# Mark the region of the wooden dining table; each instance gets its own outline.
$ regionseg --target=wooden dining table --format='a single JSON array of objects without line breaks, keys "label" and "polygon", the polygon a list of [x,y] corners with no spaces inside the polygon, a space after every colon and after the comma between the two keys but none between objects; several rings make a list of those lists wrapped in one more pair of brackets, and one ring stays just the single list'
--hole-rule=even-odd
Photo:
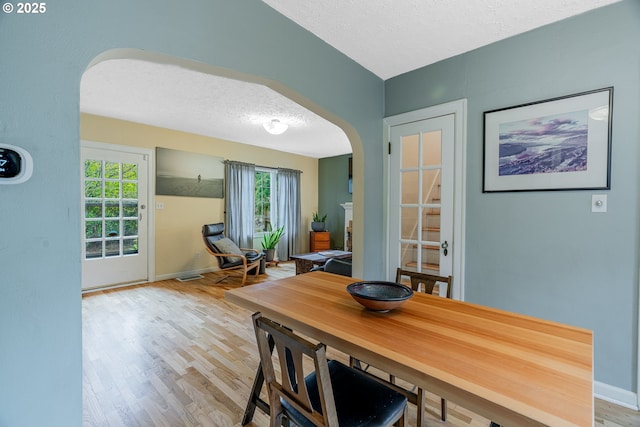
[{"label": "wooden dining table", "polygon": [[226,300],[252,311],[256,311],[296,331],[407,381],[504,426],[593,426],[594,418],[593,391],[593,336],[590,330],[483,306],[417,292],[399,308],[385,313],[366,310],[347,293],[346,286],[359,279],[322,272],[312,272],[295,276],[230,290],[225,293]]}]

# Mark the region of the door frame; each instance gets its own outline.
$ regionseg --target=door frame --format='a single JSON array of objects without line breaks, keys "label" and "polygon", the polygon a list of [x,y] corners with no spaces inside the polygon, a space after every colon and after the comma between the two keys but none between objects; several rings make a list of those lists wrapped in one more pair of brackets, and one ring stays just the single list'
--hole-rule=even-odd
[{"label": "door frame", "polygon": [[383,118],[384,141],[383,148],[386,160],[384,164],[384,198],[386,205],[384,226],[385,258],[384,274],[388,278],[390,265],[389,237],[390,203],[389,191],[390,185],[390,156],[388,152],[391,139],[391,127],[451,114],[454,114],[454,154],[453,217],[453,235],[456,248],[453,252],[453,260],[452,273],[456,285],[453,289],[452,297],[463,301],[465,293],[464,279],[465,237],[466,164],[467,116],[467,99],[461,99],[447,103]]},{"label": "door frame", "polygon": [[[148,208],[146,213],[147,217],[147,265],[148,273],[147,282],[155,282],[155,152],[153,149],[131,146],[127,146],[108,143],[85,140],[80,140],[80,149],[88,148],[129,153],[148,156],[147,181],[148,187],[146,204]],[[111,286],[101,287],[100,290],[122,287],[144,282],[138,282],[136,283],[128,283]],[[84,169],[80,167],[80,178],[82,183]],[[87,289],[82,291],[83,293],[97,290],[98,289]],[[83,244],[82,239],[80,244]]]}]

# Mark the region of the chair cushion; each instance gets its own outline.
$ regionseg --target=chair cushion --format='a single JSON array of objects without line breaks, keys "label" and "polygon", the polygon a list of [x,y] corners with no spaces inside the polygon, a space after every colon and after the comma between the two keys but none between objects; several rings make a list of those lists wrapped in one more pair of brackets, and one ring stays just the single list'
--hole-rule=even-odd
[{"label": "chair cushion", "polygon": [[[408,399],[403,395],[389,388],[363,373],[334,360],[328,362],[337,414],[340,425],[351,426],[363,426],[377,427],[390,425],[404,410]],[[313,408],[320,413],[321,409],[315,372],[305,379]],[[300,427],[315,426],[289,404],[283,400],[282,404],[290,418]]]},{"label": "chair cushion", "polygon": [[224,223],[217,223],[215,224],[207,224],[203,225],[202,232],[203,236],[208,237],[212,241],[214,241],[225,237],[223,233],[224,233]]},{"label": "chair cushion", "polygon": [[242,260],[241,256],[245,255],[236,244],[228,238],[225,237],[212,243],[220,253],[227,254],[235,254],[239,255],[239,257],[231,256],[226,257],[228,263],[234,263]]},{"label": "chair cushion", "polygon": [[350,277],[352,274],[352,259],[331,258],[325,263],[323,271]]},{"label": "chair cushion", "polygon": [[264,252],[258,252],[248,251],[243,253],[247,259],[248,264],[249,263],[260,260],[261,258],[265,256]]}]

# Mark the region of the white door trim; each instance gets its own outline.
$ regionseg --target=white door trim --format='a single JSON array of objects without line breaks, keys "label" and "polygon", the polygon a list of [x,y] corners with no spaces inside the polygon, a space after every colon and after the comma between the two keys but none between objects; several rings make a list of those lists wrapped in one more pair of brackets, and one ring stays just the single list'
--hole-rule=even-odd
[{"label": "white door trim", "polygon": [[[148,195],[146,203],[148,208],[146,213],[148,226],[147,239],[148,245],[147,252],[148,282],[154,282],[156,278],[155,275],[155,151],[152,149],[137,147],[120,145],[86,140],[80,140],[81,148],[92,148],[144,155],[148,156],[149,161],[147,171]],[[80,179],[83,179],[82,174],[82,169]],[[124,286],[129,286],[129,283]]]},{"label": "white door trim", "polygon": [[[454,211],[453,228],[453,234],[457,249],[453,254],[453,267],[452,274],[457,285],[453,290],[453,298],[464,300],[464,279],[465,235],[466,160],[467,99],[462,99],[431,107],[387,117],[383,119],[384,133],[383,151],[388,152],[388,145],[390,141],[391,127],[408,123],[451,114],[455,114],[454,135],[454,184],[453,207]],[[390,179],[389,168],[390,155],[384,164],[385,185],[384,192],[387,207],[386,212],[384,236],[385,243],[386,259],[384,275],[388,277],[389,271],[389,244],[390,240],[388,223],[390,215],[389,192]]]}]

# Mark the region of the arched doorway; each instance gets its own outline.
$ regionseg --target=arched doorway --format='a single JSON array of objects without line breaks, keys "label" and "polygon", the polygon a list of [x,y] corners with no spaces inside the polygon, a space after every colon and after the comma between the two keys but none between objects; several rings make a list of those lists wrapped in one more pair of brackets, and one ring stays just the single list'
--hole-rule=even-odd
[{"label": "arched doorway", "polygon": [[[354,203],[357,207],[358,190],[361,184],[361,172],[359,150],[360,144],[359,139],[352,127],[291,90],[278,83],[193,61],[131,49],[118,49],[105,52],[94,59],[86,71],[90,71],[109,61],[135,61],[153,66],[156,71],[160,68],[169,68],[232,81],[245,86],[251,85],[275,93],[279,97],[300,109],[304,109],[338,131],[341,136],[353,148],[354,168]],[[151,188],[147,212],[149,232],[147,262],[149,274],[147,280],[153,280],[157,277],[162,278],[171,273],[169,265],[163,270],[170,257],[174,263],[176,258],[169,255],[162,242],[156,241],[157,231],[166,229],[166,224],[156,223],[156,217],[162,222],[166,212],[160,212],[159,207],[165,205],[161,202],[157,205]],[[181,248],[180,253],[187,254],[180,263],[181,272],[188,270],[196,271],[201,266],[199,258],[200,242],[197,242],[198,248],[188,246]],[[116,137],[110,132],[101,132],[99,137],[88,136],[88,139],[119,145],[132,145],[131,141],[123,141],[121,131]],[[93,134],[86,129],[92,126],[87,122],[96,121],[94,117],[89,121],[84,113],[81,117],[81,134]],[[159,145],[158,141],[150,141],[153,137],[143,137],[148,140],[143,144],[132,144],[147,150]],[[358,265],[357,238],[354,238],[354,263]],[[96,125],[110,128],[119,127],[123,128],[130,125],[118,122],[114,125]],[[195,151],[188,143],[181,148]],[[174,81],[175,86],[184,85],[184,81]],[[224,139],[234,139],[230,134],[223,134]],[[317,200],[311,203],[310,209],[317,205]],[[214,211],[221,211],[221,207],[214,207]],[[215,121],[215,115],[210,115],[211,120]],[[193,144],[203,144],[199,141]],[[152,175],[149,181],[153,181]],[[83,104],[81,99],[81,109]],[[356,206],[356,216],[358,211]]]}]

